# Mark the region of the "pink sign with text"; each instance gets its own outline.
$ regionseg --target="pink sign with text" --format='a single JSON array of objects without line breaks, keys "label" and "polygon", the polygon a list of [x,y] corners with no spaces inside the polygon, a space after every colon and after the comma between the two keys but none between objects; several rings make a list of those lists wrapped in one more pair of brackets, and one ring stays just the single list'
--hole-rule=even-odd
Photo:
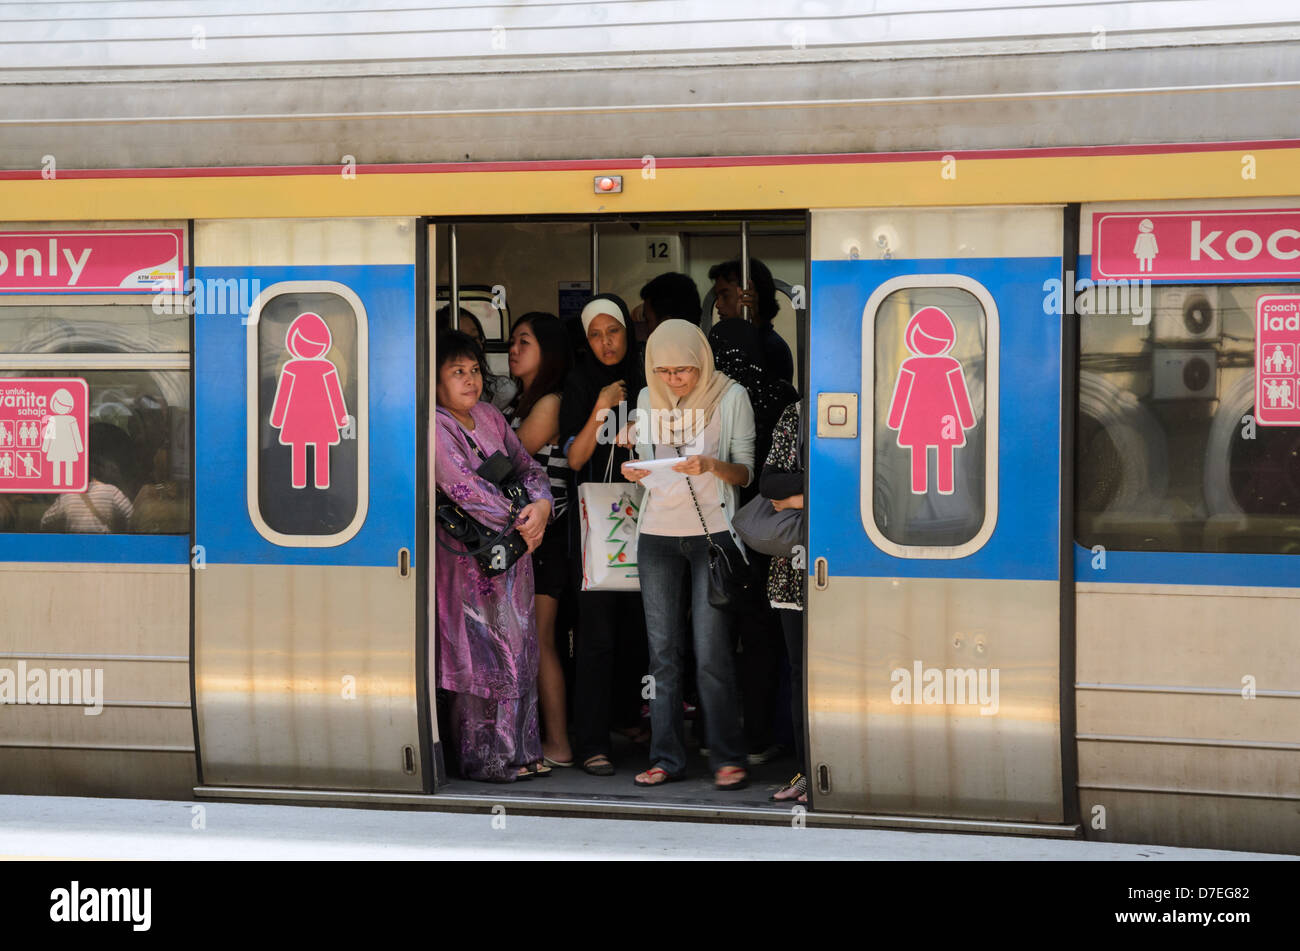
[{"label": "pink sign with text", "polygon": [[0,293],[139,292],[180,291],[183,287],[183,230],[125,230],[0,232]]},{"label": "pink sign with text", "polygon": [[1255,367],[1256,423],[1265,426],[1300,426],[1300,295],[1266,295],[1257,300]]},{"label": "pink sign with text", "polygon": [[0,379],[0,492],[18,493],[85,492],[88,484],[88,388],[85,380],[77,378]]},{"label": "pink sign with text", "polygon": [[1100,213],[1093,216],[1092,279],[1164,279],[1265,278],[1292,279],[1300,277],[1300,210],[1256,210],[1239,212]]}]

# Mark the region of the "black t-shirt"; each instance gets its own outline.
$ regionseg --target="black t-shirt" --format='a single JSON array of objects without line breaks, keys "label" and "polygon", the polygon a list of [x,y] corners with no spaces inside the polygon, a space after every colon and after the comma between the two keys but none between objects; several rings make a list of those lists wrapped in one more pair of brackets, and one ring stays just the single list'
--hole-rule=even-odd
[{"label": "black t-shirt", "polygon": [[766,372],[788,383],[793,383],[794,375],[794,363],[790,348],[772,326],[769,325],[759,331],[759,342],[762,349]]}]

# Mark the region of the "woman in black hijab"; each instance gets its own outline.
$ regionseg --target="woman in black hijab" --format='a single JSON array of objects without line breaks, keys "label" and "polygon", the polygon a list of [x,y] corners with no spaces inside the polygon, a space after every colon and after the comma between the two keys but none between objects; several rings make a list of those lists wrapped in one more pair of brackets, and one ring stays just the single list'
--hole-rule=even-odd
[{"label": "woman in black hijab", "polygon": [[[630,409],[644,385],[643,373],[629,329],[630,319],[626,305],[617,295],[598,295],[583,308],[581,319],[588,348],[566,382],[560,409],[560,441],[574,475],[575,487],[589,481],[605,481],[605,472],[611,470],[610,481],[625,482],[620,465],[632,458],[632,449],[616,446],[608,435],[621,431],[631,417]],[[639,685],[648,663],[640,592],[588,591],[579,594],[574,705],[577,754],[589,774],[605,776],[614,775],[610,743],[611,713],[622,723],[639,724]],[[627,660],[615,681],[616,639],[619,651]],[[571,519],[575,537],[580,529],[580,519]],[[580,541],[575,540],[571,551],[580,553]],[[618,711],[610,710],[616,696]]]}]

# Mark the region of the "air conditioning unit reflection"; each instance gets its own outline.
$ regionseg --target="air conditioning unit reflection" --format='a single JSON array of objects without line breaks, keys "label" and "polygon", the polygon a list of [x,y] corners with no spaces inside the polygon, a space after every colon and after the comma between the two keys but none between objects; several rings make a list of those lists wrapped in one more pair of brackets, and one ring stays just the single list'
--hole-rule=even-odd
[{"label": "air conditioning unit reflection", "polygon": [[1192,349],[1156,348],[1153,352],[1153,379],[1152,398],[1156,400],[1211,400],[1217,398],[1217,350],[1208,348]]},{"label": "air conditioning unit reflection", "polygon": [[1180,287],[1158,286],[1152,288],[1154,302],[1151,338],[1156,343],[1215,342],[1222,336],[1217,287]]}]

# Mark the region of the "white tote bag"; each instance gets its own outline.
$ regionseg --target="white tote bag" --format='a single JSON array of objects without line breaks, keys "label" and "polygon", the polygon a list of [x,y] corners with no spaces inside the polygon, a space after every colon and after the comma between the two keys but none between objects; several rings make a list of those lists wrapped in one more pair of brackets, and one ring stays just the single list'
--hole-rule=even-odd
[{"label": "white tote bag", "polygon": [[581,591],[639,591],[636,552],[636,532],[644,489],[635,483],[610,482],[614,454],[612,450],[603,483],[589,482],[578,486],[583,574]]}]

